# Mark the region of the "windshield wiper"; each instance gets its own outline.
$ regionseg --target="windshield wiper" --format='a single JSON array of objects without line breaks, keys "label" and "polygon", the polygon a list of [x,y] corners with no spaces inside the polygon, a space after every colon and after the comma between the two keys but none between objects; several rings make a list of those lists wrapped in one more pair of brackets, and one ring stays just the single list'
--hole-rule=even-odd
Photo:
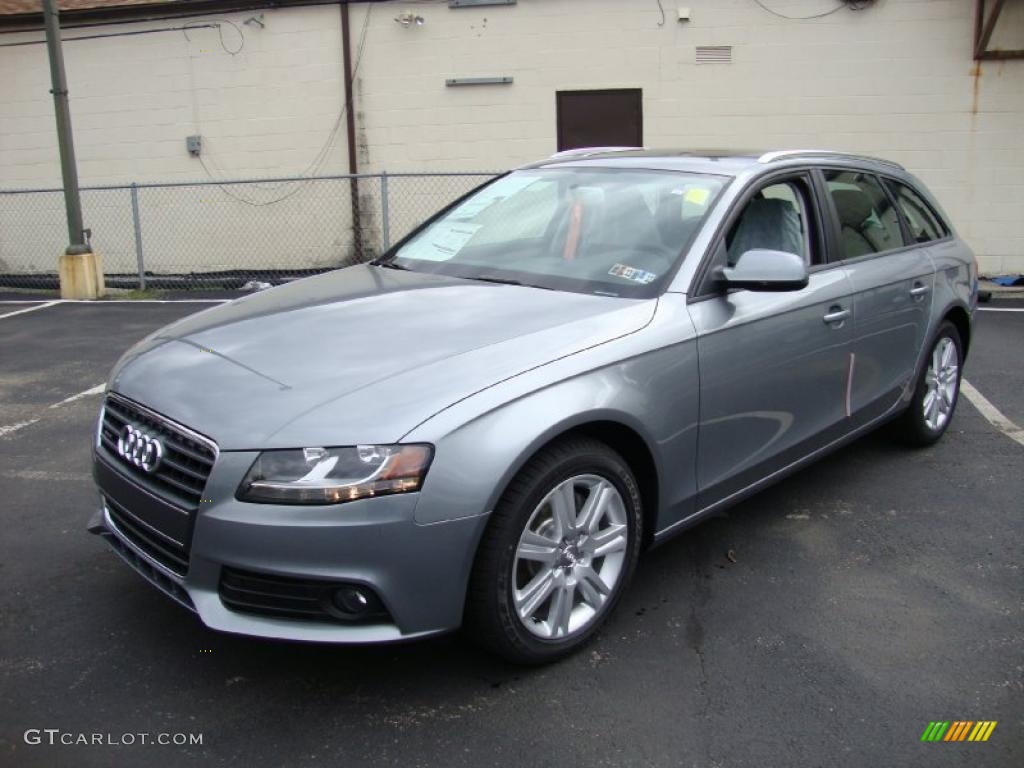
[{"label": "windshield wiper", "polygon": [[386,262],[374,262],[373,265],[378,267],[396,270],[405,271],[412,271],[409,267],[398,264],[392,261]]},{"label": "windshield wiper", "polygon": [[485,276],[475,276],[466,278],[472,280],[481,281],[499,284],[536,288],[546,290],[554,290],[546,286],[523,282],[515,279],[483,275]]}]

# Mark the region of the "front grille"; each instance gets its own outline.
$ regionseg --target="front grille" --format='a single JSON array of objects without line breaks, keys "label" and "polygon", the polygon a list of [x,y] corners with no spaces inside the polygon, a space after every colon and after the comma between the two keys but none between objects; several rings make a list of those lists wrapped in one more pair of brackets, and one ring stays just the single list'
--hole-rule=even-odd
[{"label": "front grille", "polygon": [[104,497],[107,513],[119,533],[139,550],[183,579],[188,569],[189,558],[187,549],[138,518],[108,497]]},{"label": "front grille", "polygon": [[219,595],[224,606],[234,611],[301,620],[355,623],[381,623],[388,620],[388,613],[377,596],[363,585],[359,587],[369,599],[367,610],[357,616],[344,614],[332,605],[332,596],[340,588],[350,586],[344,582],[305,579],[250,572],[224,566],[221,572]]},{"label": "front grille", "polygon": [[187,591],[179,584],[154,567],[144,558],[139,556],[136,552],[113,533],[105,532],[102,536],[110,545],[119,557],[147,580],[181,605],[194,612],[195,608]]},{"label": "front grille", "polygon": [[[111,465],[156,496],[183,510],[196,511],[201,501],[203,491],[217,455],[216,448],[211,442],[124,398],[110,393],[105,402],[98,449]],[[160,441],[163,449],[161,460],[153,472],[147,472],[123,459],[118,452],[118,437],[126,425],[131,425]]]}]

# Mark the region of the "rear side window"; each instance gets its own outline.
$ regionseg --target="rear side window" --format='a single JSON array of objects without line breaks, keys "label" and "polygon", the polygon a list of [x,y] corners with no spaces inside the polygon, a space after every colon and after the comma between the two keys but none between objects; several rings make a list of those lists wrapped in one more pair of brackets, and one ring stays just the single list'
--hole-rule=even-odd
[{"label": "rear side window", "polygon": [[899,218],[880,182],[872,175],[858,171],[844,170],[824,170],[828,190],[836,210],[839,226],[839,246],[841,259],[849,259],[899,248],[905,245]]},{"label": "rear side window", "polygon": [[907,223],[913,240],[918,243],[925,243],[945,237],[948,233],[947,229],[928,204],[911,188],[901,183],[887,179],[886,183],[889,187],[899,209],[902,213]]}]

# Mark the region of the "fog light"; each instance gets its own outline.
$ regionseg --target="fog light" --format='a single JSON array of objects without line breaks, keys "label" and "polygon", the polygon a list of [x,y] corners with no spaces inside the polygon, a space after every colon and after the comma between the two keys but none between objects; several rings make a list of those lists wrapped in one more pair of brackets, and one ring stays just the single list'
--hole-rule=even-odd
[{"label": "fog light", "polygon": [[335,590],[332,596],[332,603],[336,610],[348,617],[355,618],[363,618],[383,611],[379,600],[370,590],[354,585],[346,585]]}]

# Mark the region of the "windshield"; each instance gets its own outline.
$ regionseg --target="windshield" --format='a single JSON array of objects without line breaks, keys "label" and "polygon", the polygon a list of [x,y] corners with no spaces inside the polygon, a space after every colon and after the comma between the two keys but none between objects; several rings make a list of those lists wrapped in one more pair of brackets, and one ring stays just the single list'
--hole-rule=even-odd
[{"label": "windshield", "polygon": [[553,289],[634,297],[653,295],[669,275],[728,179],[718,176],[665,171],[574,168],[517,170],[487,185],[456,204],[403,243],[383,261],[387,266],[499,282],[517,283]]}]

